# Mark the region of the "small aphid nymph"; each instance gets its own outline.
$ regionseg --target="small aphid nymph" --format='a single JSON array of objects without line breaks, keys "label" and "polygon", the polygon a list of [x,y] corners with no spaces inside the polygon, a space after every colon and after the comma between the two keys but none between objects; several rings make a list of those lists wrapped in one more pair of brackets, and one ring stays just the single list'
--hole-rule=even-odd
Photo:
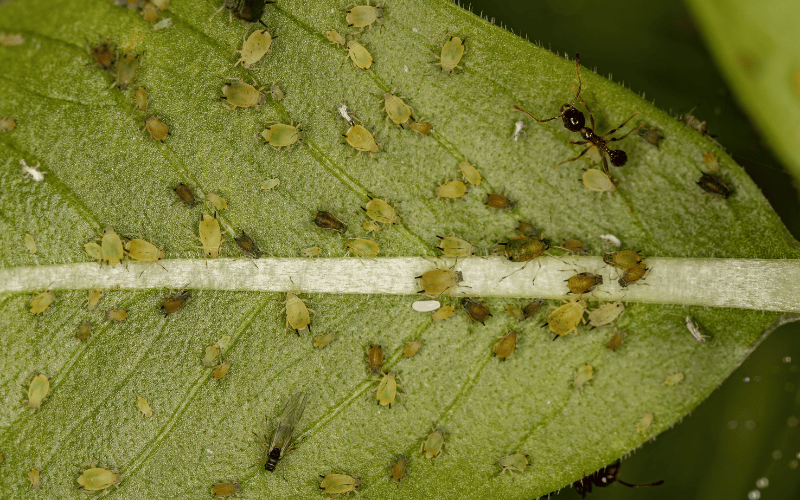
[{"label": "small aphid nymph", "polygon": [[575,298],[559,307],[549,315],[546,325],[555,335],[554,340],[560,336],[568,335],[572,333],[577,334],[577,328],[580,323],[585,321],[583,316],[586,309],[586,303],[579,298]]},{"label": "small aphid nymph", "polygon": [[140,65],[139,56],[128,53],[123,55],[116,65],[115,80],[111,87],[118,86],[122,90],[126,90],[128,85],[132,82]]},{"label": "small aphid nymph", "polygon": [[143,397],[137,395],[137,408],[143,415],[146,418],[152,417],[153,413],[148,401]]},{"label": "small aphid nymph", "polygon": [[336,334],[333,332],[327,332],[316,337],[313,341],[313,347],[321,349],[329,345],[332,341],[336,339]]},{"label": "small aphid nymph", "polygon": [[112,321],[121,322],[126,320],[128,316],[127,310],[122,309],[115,309],[106,311],[105,316],[107,320]]},{"label": "small aphid nymph", "polygon": [[687,329],[694,338],[700,343],[705,343],[707,336],[702,335],[697,324],[692,320],[691,316],[687,315],[685,319],[685,325]]},{"label": "small aphid nymph", "polygon": [[482,180],[481,174],[479,172],[475,167],[475,166],[466,161],[464,161],[459,163],[459,167],[466,181],[473,185],[480,185]]},{"label": "small aphid nymph", "polygon": [[647,431],[653,423],[654,417],[652,413],[645,413],[642,417],[636,424],[636,429],[638,433],[643,433]]},{"label": "small aphid nymph", "polygon": [[627,270],[642,262],[642,257],[636,252],[629,250],[616,251],[618,252],[604,254],[603,261],[607,264],[622,270]]},{"label": "small aphid nymph", "polygon": [[206,258],[218,258],[220,254],[222,240],[221,231],[218,219],[207,213],[203,213],[199,226],[199,239],[202,245],[202,249]]},{"label": "small aphid nymph", "polygon": [[353,8],[348,11],[347,12],[345,19],[349,27],[359,28],[362,32],[364,27],[369,27],[383,16],[383,10],[382,5],[370,6],[368,0],[367,1],[366,5],[358,5],[353,2]]},{"label": "small aphid nymph", "polygon": [[46,399],[50,391],[50,382],[47,376],[43,374],[38,374],[32,378],[29,384],[27,392],[28,404],[29,408],[37,409],[41,406],[42,402]]},{"label": "small aphid nymph", "polygon": [[527,304],[523,309],[524,318],[526,319],[530,317],[535,316],[546,303],[545,299],[535,299]]},{"label": "small aphid nymph", "polygon": [[161,309],[162,312],[165,316],[174,313],[183,308],[191,297],[191,291],[187,290],[182,290],[164,298]]},{"label": "small aphid nymph", "polygon": [[36,295],[31,301],[29,305],[30,306],[29,311],[34,314],[40,314],[44,312],[52,303],[55,299],[55,293],[51,290],[47,290]]},{"label": "small aphid nymph", "polygon": [[402,97],[398,97],[392,93],[388,92],[384,94],[383,102],[384,100],[384,109],[387,114],[387,120],[390,119],[396,124],[401,126],[411,118],[411,108],[404,102]]},{"label": "small aphid nymph", "polygon": [[500,194],[494,193],[487,195],[485,201],[486,205],[492,208],[503,210],[512,210],[515,206],[515,202]]},{"label": "small aphid nymph", "polygon": [[97,491],[105,489],[118,484],[120,481],[120,477],[119,473],[103,468],[91,468],[82,472],[77,481],[83,491]]},{"label": "small aphid nymph", "polygon": [[431,125],[425,122],[419,121],[411,121],[410,128],[414,131],[420,134],[425,136],[429,135],[432,129]]},{"label": "small aphid nymph", "polygon": [[587,246],[578,240],[563,240],[560,246],[569,252],[576,254],[587,254],[588,250]]},{"label": "small aphid nymph", "polygon": [[611,178],[603,172],[601,170],[592,168],[585,171],[582,177],[582,181],[585,187],[591,191],[600,192],[606,192],[610,193],[618,189],[617,186]]},{"label": "small aphid nymph", "polygon": [[346,494],[357,489],[360,485],[360,480],[356,477],[351,476],[347,474],[335,473],[337,474],[329,474],[324,477],[321,482],[319,488],[325,490],[325,492],[333,495]]},{"label": "small aphid nymph", "polygon": [[379,145],[375,140],[372,134],[360,124],[353,125],[346,131],[345,136],[346,142],[358,152],[358,156],[362,152],[376,153],[379,149]]},{"label": "small aphid nymph", "polygon": [[725,199],[729,198],[731,191],[721,180],[717,175],[707,173],[703,173],[702,177],[696,184],[702,188],[706,192],[720,196]]},{"label": "small aphid nymph", "polygon": [[308,328],[310,332],[310,317],[309,310],[305,304],[306,300],[299,298],[296,294],[289,292],[286,296],[286,300],[282,303],[286,312],[286,327],[294,330],[298,336],[301,330]]},{"label": "small aphid nymph", "polygon": [[580,389],[584,385],[593,378],[594,370],[592,366],[587,364],[579,366],[574,377],[573,385],[576,389]]},{"label": "small aphid nymph", "polygon": [[407,471],[408,465],[408,458],[404,455],[401,454],[395,457],[395,460],[390,469],[390,477],[392,481],[398,483],[402,480],[405,475]]},{"label": "small aphid nymph", "polygon": [[143,262],[155,262],[165,258],[165,252],[157,247],[153,244],[142,239],[131,239],[126,242],[123,247],[126,255],[130,258]]},{"label": "small aphid nymph", "polygon": [[443,255],[455,257],[466,257],[471,256],[474,252],[474,248],[472,244],[462,239],[455,237],[439,237],[441,240],[437,248],[441,249]]},{"label": "small aphid nymph", "polygon": [[432,320],[435,322],[440,322],[445,320],[453,316],[455,310],[455,306],[451,305],[444,305],[439,309],[432,314]]},{"label": "small aphid nymph", "polygon": [[442,453],[445,442],[445,430],[439,427],[428,435],[425,441],[421,444],[420,452],[424,454],[426,458],[431,459],[438,457]]},{"label": "small aphid nymph", "polygon": [[40,163],[37,163],[37,165],[32,167],[27,165],[24,159],[20,159],[20,164],[23,172],[23,176],[27,178],[31,178],[35,182],[42,182],[44,179],[44,175],[48,172],[38,170]]},{"label": "small aphid nymph", "polygon": [[405,345],[403,351],[403,358],[411,358],[419,351],[423,344],[423,339],[415,339]]},{"label": "small aphid nymph", "polygon": [[397,378],[398,377],[396,372],[392,371],[382,377],[376,390],[376,396],[377,404],[381,406],[391,406],[397,396],[398,390]]},{"label": "small aphid nymph", "polygon": [[300,253],[301,257],[308,258],[313,258],[322,253],[322,249],[318,246],[309,247],[301,249]]},{"label": "small aphid nymph", "polygon": [[664,137],[662,133],[658,129],[646,127],[644,123],[641,123],[638,130],[638,134],[642,141],[652,145],[659,148],[659,144]]},{"label": "small aphid nymph", "polygon": [[215,380],[220,380],[226,376],[230,368],[231,364],[230,360],[225,360],[213,370],[212,375]]},{"label": "small aphid nymph", "polygon": [[649,270],[643,262],[641,262],[628,269],[626,269],[622,277],[618,281],[619,285],[624,288],[628,286],[633,283],[643,279],[648,270]]},{"label": "small aphid nymph", "polygon": [[101,43],[96,44],[91,50],[91,54],[96,64],[97,64],[105,71],[111,71],[114,67],[116,60],[115,49],[111,43],[107,41],[101,41]]},{"label": "small aphid nymph", "polygon": [[7,117],[2,117],[0,120],[0,132],[9,132],[13,131],[16,127],[16,122],[14,119]]},{"label": "small aphid nymph", "polygon": [[102,260],[112,267],[116,267],[123,258],[124,256],[124,248],[121,239],[111,226],[107,226],[104,231],[101,241]]},{"label": "small aphid nymph", "polygon": [[463,182],[458,180],[455,180],[444,184],[439,186],[435,190],[437,197],[453,199],[459,198],[463,196],[466,192],[466,186]]},{"label": "small aphid nymph", "polygon": [[489,307],[482,303],[467,297],[463,297],[461,300],[462,307],[466,313],[470,320],[480,323],[485,326],[485,322],[491,315]]},{"label": "small aphid nymph", "polygon": [[239,483],[224,482],[220,482],[213,485],[211,489],[211,494],[218,498],[227,498],[232,496],[239,492],[241,488]]},{"label": "small aphid nymph", "polygon": [[367,216],[374,221],[385,224],[396,224],[400,222],[400,218],[393,207],[384,201],[376,198],[371,198],[370,200],[364,208]]},{"label": "small aphid nymph", "polygon": [[493,349],[494,355],[502,361],[504,361],[510,357],[516,349],[517,343],[517,333],[513,330],[509,330],[507,334],[496,343]]},{"label": "small aphid nymph", "polygon": [[353,255],[358,257],[369,258],[376,257],[380,252],[380,248],[377,242],[369,239],[356,238],[349,240],[347,247],[348,251]]},{"label": "small aphid nymph", "polygon": [[265,464],[265,471],[273,472],[289,446],[293,432],[303,413],[307,399],[307,395],[302,393],[297,393],[288,401],[279,418],[269,446],[268,458]]},{"label": "small aphid nymph", "polygon": [[176,196],[185,204],[190,208],[196,206],[198,202],[195,197],[193,190],[189,187],[182,183],[179,183],[174,189]]},{"label": "small aphid nymph", "polygon": [[137,107],[140,111],[144,111],[146,109],[148,100],[148,95],[147,91],[142,87],[140,87],[135,91],[134,98]]},{"label": "small aphid nymph", "polygon": [[323,211],[318,211],[314,221],[317,226],[323,229],[333,231],[340,233],[344,233],[348,226],[345,224],[335,216],[329,212]]},{"label": "small aphid nymph", "polygon": [[665,380],[664,385],[673,386],[683,381],[685,377],[683,373],[678,372],[668,376]]},{"label": "small aphid nymph", "polygon": [[241,63],[244,68],[248,69],[253,65],[259,61],[270,51],[270,47],[273,41],[276,37],[272,37],[268,31],[265,29],[253,32],[248,38],[244,39],[242,48],[239,52],[241,56],[234,65],[235,66]]},{"label": "small aphid nymph", "polygon": [[498,465],[502,468],[501,473],[507,472],[511,475],[513,475],[513,471],[521,473],[529,466],[528,456],[520,453],[516,453],[499,458]]},{"label": "small aphid nymph", "polygon": [[234,239],[239,247],[245,255],[254,259],[260,259],[262,255],[261,250],[251,236],[242,231],[239,235],[235,236]]},{"label": "small aphid nymph", "polygon": [[251,85],[240,80],[227,84],[222,87],[222,92],[223,96],[227,101],[226,107],[232,111],[239,107],[246,109],[252,107],[257,107],[265,103],[265,96],[261,91],[264,87],[257,89]]},{"label": "small aphid nymph", "polygon": [[86,321],[80,325],[77,329],[74,336],[77,340],[84,341],[90,336],[93,325],[90,321]]},{"label": "small aphid nymph", "polygon": [[369,367],[371,373],[376,374],[382,373],[382,367],[384,360],[384,351],[380,345],[376,344],[372,344],[367,351],[367,360]]},{"label": "small aphid nymph", "polygon": [[588,312],[588,323],[593,327],[597,327],[609,325],[624,314],[625,310],[625,305],[620,301],[600,305],[599,307]]},{"label": "small aphid nymph", "polygon": [[613,352],[616,352],[622,345],[626,337],[626,332],[620,330],[616,330],[607,343],[607,348]]},{"label": "small aphid nymph", "polygon": [[369,70],[373,62],[372,56],[364,46],[354,40],[351,40],[346,44],[348,55],[357,69]]},{"label": "small aphid nymph", "polygon": [[335,30],[332,29],[325,32],[326,38],[333,44],[338,47],[346,45],[346,40],[344,36]]},{"label": "small aphid nymph", "polygon": [[451,37],[443,46],[441,51],[440,62],[436,63],[436,64],[441,66],[442,72],[449,73],[447,74],[453,73],[456,68],[463,69],[458,64],[466,51],[465,43],[458,37]]},{"label": "small aphid nymph", "polygon": [[207,193],[206,200],[210,202],[215,209],[219,211],[224,210],[228,208],[227,200],[218,195],[214,193]]},{"label": "small aphid nymph", "polygon": [[29,480],[31,489],[39,489],[41,485],[40,473],[36,468],[31,468],[29,472]]},{"label": "small aphid nymph", "polygon": [[463,281],[463,276],[461,272],[450,269],[435,269],[426,272],[415,278],[420,280],[420,285],[423,289],[417,293],[424,293],[430,296],[437,297],[456,286]]},{"label": "small aphid nymph", "polygon": [[578,295],[591,292],[599,285],[603,285],[603,276],[594,274],[588,272],[584,272],[575,275],[566,280],[569,291],[568,294],[570,293]]}]

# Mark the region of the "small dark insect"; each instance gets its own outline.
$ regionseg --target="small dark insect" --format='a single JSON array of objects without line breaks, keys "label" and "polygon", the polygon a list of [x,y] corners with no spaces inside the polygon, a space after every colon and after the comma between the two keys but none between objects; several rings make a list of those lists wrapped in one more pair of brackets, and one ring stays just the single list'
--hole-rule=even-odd
[{"label": "small dark insect", "polygon": [[527,304],[523,309],[523,314],[525,319],[536,315],[545,304],[546,303],[544,299],[536,299]]},{"label": "small dark insect", "polygon": [[332,214],[329,212],[323,211],[319,211],[316,216],[314,221],[317,226],[323,229],[344,233],[348,227],[345,224]]},{"label": "small dark insect", "polygon": [[184,290],[168,296],[165,298],[161,308],[162,312],[166,315],[172,314],[184,307],[186,303],[191,297],[191,292],[188,290]]},{"label": "small dark insect", "polygon": [[633,484],[627,483],[617,478],[620,468],[620,459],[588,476],[584,474],[584,478],[572,484],[577,493],[581,494],[582,498],[585,498],[586,494],[592,491],[592,486],[603,487],[609,486],[615,481],[632,488],[657,486],[663,484],[665,480],[661,480],[653,483],[639,484]]},{"label": "small dark insect", "polygon": [[193,207],[197,205],[197,201],[195,197],[194,193],[191,188],[180,182],[174,189],[175,192],[179,199],[183,202],[189,207]]},{"label": "small dark insect", "polygon": [[259,21],[263,14],[265,5],[276,3],[276,1],[262,0],[224,0],[224,7],[229,9],[234,16],[241,20],[253,23]]},{"label": "small dark insect", "polygon": [[471,320],[481,323],[485,326],[485,321],[492,316],[488,307],[484,304],[471,299],[471,298],[464,297],[461,301],[461,305]]},{"label": "small dark insect", "polygon": [[696,106],[686,113],[680,116],[679,119],[715,144],[720,147],[722,147],[720,143],[714,139],[715,135],[708,134],[708,129],[705,121],[701,121],[695,117],[692,113],[697,107]]},{"label": "small dark insect", "polygon": [[246,255],[254,259],[257,259],[261,258],[262,254],[261,250],[251,236],[247,235],[243,230],[241,233],[234,238],[237,244],[243,252]]},{"label": "small dark insect", "polygon": [[658,147],[660,142],[664,137],[662,133],[658,129],[646,127],[644,123],[640,123],[638,131],[638,134],[641,140],[654,146]]},{"label": "small dark insect", "polygon": [[307,399],[307,395],[302,393],[297,393],[287,403],[281,415],[278,420],[269,448],[268,458],[265,464],[265,470],[273,472],[291,442],[291,437],[295,427],[302,416]]},{"label": "small dark insect", "polygon": [[516,105],[512,106],[516,110],[527,114],[540,123],[548,122],[557,118],[561,118],[564,126],[568,130],[572,132],[580,132],[585,126],[585,118],[582,112],[575,108],[575,104],[579,98],[582,84],[579,71],[579,54],[576,53],[575,60],[576,72],[579,82],[576,94],[572,104],[566,103],[561,106],[559,114],[553,117],[547,119],[541,120],[535,117],[527,111]]},{"label": "small dark insect", "polygon": [[92,55],[95,62],[105,71],[111,71],[114,67],[116,61],[116,57],[114,53],[114,47],[108,42],[104,42],[96,45],[92,48]]},{"label": "small dark insect", "polygon": [[497,209],[506,210],[512,210],[515,206],[515,202],[500,194],[495,193],[487,195],[485,202],[489,207]]},{"label": "small dark insect", "polygon": [[718,195],[726,199],[730,196],[731,190],[723,183],[719,177],[713,174],[703,173],[702,177],[696,184],[700,186],[705,191],[709,193]]}]

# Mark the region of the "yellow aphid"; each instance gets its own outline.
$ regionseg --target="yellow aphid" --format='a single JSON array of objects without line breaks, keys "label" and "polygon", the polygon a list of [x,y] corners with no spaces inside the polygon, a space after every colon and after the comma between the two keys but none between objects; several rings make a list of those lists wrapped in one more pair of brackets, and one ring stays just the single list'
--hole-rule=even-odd
[{"label": "yellow aphid", "polygon": [[101,246],[102,260],[109,264],[112,268],[117,266],[123,258],[124,254],[122,242],[119,236],[110,225],[104,229],[104,233],[101,242]]},{"label": "yellow aphid", "polygon": [[473,254],[474,248],[471,243],[456,237],[443,237],[437,247],[442,250],[443,255],[457,257],[467,257]]},{"label": "yellow aphid", "polygon": [[228,205],[226,200],[220,196],[214,193],[207,193],[206,198],[212,205],[217,210],[222,210],[227,209]]},{"label": "yellow aphid", "polygon": [[289,292],[286,296],[286,300],[281,304],[284,304],[286,312],[286,326],[291,328],[299,335],[300,330],[308,328],[310,329],[310,316],[309,311],[305,304],[306,300],[304,299],[300,299],[296,294]]},{"label": "yellow aphid", "polygon": [[127,311],[123,309],[117,309],[113,310],[108,310],[105,315],[108,320],[113,321],[121,322],[127,319],[128,315]]},{"label": "yellow aphid", "polygon": [[371,198],[370,200],[364,208],[367,216],[377,222],[385,224],[395,224],[400,222],[400,218],[393,207],[384,201],[376,198]]},{"label": "yellow aphid", "polygon": [[212,495],[218,498],[227,498],[232,496],[236,494],[240,489],[239,483],[221,482],[212,486],[211,491]]},{"label": "yellow aphid", "polygon": [[155,22],[158,18],[160,12],[158,8],[153,4],[147,1],[142,8],[142,14],[145,21],[151,22]]},{"label": "yellow aphid", "polygon": [[375,140],[371,133],[361,125],[355,124],[350,127],[345,134],[346,142],[358,152],[359,156],[361,152],[369,152],[374,153],[378,151],[379,145]]},{"label": "yellow aphid", "polygon": [[148,100],[148,95],[147,91],[142,87],[140,87],[135,91],[134,98],[136,105],[139,110],[144,111],[146,108]]},{"label": "yellow aphid", "polygon": [[390,472],[390,478],[395,482],[400,482],[406,474],[408,466],[407,465],[408,460],[406,456],[401,454],[395,457],[395,461],[391,467]]},{"label": "yellow aphid", "polygon": [[579,295],[591,292],[599,285],[603,284],[603,276],[587,272],[583,272],[575,275],[566,280],[569,291],[568,293]]},{"label": "yellow aphid", "polygon": [[502,469],[501,474],[508,471],[509,475],[513,475],[512,471],[523,473],[529,464],[527,455],[516,453],[501,458],[498,460],[498,464]]},{"label": "yellow aphid", "polygon": [[518,305],[514,304],[506,304],[505,309],[506,313],[519,321],[525,320],[525,315],[522,309]]},{"label": "yellow aphid", "polygon": [[207,213],[204,213],[199,224],[199,238],[201,242],[203,251],[206,258],[216,258],[220,256],[222,238],[218,219]]},{"label": "yellow aphid", "polygon": [[143,397],[137,395],[137,407],[144,417],[148,418],[152,416],[153,413],[148,401]]},{"label": "yellow aphid", "polygon": [[214,369],[212,375],[215,380],[219,380],[225,377],[227,374],[231,365],[230,360],[225,360]]},{"label": "yellow aphid", "polygon": [[328,493],[334,495],[345,494],[349,494],[349,492],[354,491],[360,486],[360,482],[358,478],[345,474],[338,474],[329,474],[324,477],[321,482],[319,488],[324,490]]},{"label": "yellow aphid", "polygon": [[152,4],[153,4],[161,10],[166,10],[169,8],[170,4],[170,0],[152,0]]},{"label": "yellow aphid", "polygon": [[275,188],[280,184],[280,180],[277,178],[273,178],[265,181],[260,186],[261,190],[271,190]]},{"label": "yellow aphid", "polygon": [[372,233],[377,232],[380,230],[380,226],[376,223],[372,221],[366,221],[362,223],[362,228],[369,233]]},{"label": "yellow aphid", "polygon": [[325,347],[331,343],[336,338],[336,334],[333,332],[327,332],[316,337],[313,342],[313,347],[321,349]]},{"label": "yellow aphid", "polygon": [[159,119],[152,115],[149,115],[145,120],[145,127],[151,136],[153,140],[158,141],[162,141],[166,138],[169,133],[169,130],[166,124],[165,124]]},{"label": "yellow aphid", "polygon": [[617,186],[611,178],[599,169],[593,169],[593,168],[585,171],[582,177],[582,181],[585,187],[591,191],[602,192],[612,192],[616,190]]},{"label": "yellow aphid", "polygon": [[584,320],[583,316],[586,309],[586,302],[576,298],[559,307],[549,315],[547,325],[552,332],[557,336],[561,336],[573,333],[577,334],[577,326]]},{"label": "yellow aphid", "polygon": [[613,322],[625,312],[624,304],[620,301],[616,302],[603,304],[601,306],[588,312],[588,323],[594,327],[598,327],[607,325]]},{"label": "yellow aphid", "polygon": [[451,305],[444,305],[432,314],[433,321],[438,322],[443,321],[449,318],[453,315],[455,310],[455,306]]},{"label": "yellow aphid", "polygon": [[38,470],[34,468],[30,468],[29,474],[30,488],[33,489],[39,489],[41,484],[40,479],[40,474]]},{"label": "yellow aphid", "polygon": [[30,303],[30,307],[29,311],[34,314],[40,314],[44,312],[52,303],[55,299],[55,293],[51,290],[47,290],[40,293],[33,298]]},{"label": "yellow aphid", "polygon": [[353,27],[362,29],[365,27],[371,27],[371,24],[377,21],[383,14],[383,9],[381,5],[371,6],[369,5],[369,1],[367,0],[367,4],[362,6],[357,5],[353,2],[354,7],[347,12],[345,19],[349,27]]},{"label": "yellow aphid", "polygon": [[84,341],[90,336],[93,325],[90,321],[86,321],[80,325],[77,329],[75,333],[75,337],[77,340]]},{"label": "yellow aphid", "polygon": [[137,55],[128,53],[123,55],[121,59],[116,63],[115,80],[111,87],[119,86],[120,90],[126,90],[128,86],[134,78],[137,70],[141,64]]},{"label": "yellow aphid", "polygon": [[27,392],[28,400],[28,406],[35,409],[39,408],[50,392],[50,382],[47,376],[43,374],[35,375],[30,382]]},{"label": "yellow aphid", "polygon": [[564,239],[561,244],[561,247],[568,251],[572,253],[579,254],[588,254],[588,250],[587,246],[578,240],[570,240]]},{"label": "yellow aphid", "polygon": [[302,137],[302,130],[299,124],[295,127],[292,120],[291,124],[275,123],[261,132],[261,135],[270,146],[274,149],[279,150],[284,147],[288,148],[299,141]]},{"label": "yellow aphid", "polygon": [[221,349],[216,343],[207,347],[203,358],[202,363],[206,366],[210,366],[214,364],[216,360],[220,353]]},{"label": "yellow aphid", "polygon": [[412,357],[419,351],[423,344],[422,339],[416,339],[406,344],[403,350],[403,357],[408,358]]},{"label": "yellow aphid", "polygon": [[413,121],[410,125],[411,129],[425,136],[429,135],[432,129],[431,125],[425,122],[417,121]]},{"label": "yellow aphid", "polygon": [[155,262],[165,258],[165,252],[157,247],[153,244],[142,239],[131,239],[124,244],[124,249],[127,256],[133,259],[144,262]]},{"label": "yellow aphid", "polygon": [[98,289],[92,289],[89,293],[87,299],[87,310],[91,311],[95,309],[99,302],[102,295],[102,290]]},{"label": "yellow aphid", "polygon": [[243,41],[243,48],[239,52],[241,56],[234,66],[241,63],[244,68],[248,68],[259,61],[264,55],[270,51],[270,47],[274,39],[266,29],[256,31]]},{"label": "yellow aphid", "polygon": [[120,482],[120,476],[116,471],[112,471],[104,468],[91,468],[86,470],[77,478],[77,482],[81,485],[83,491],[97,491],[105,489]]},{"label": "yellow aphid", "polygon": [[355,67],[365,70],[368,70],[371,66],[373,62],[373,58],[367,49],[362,45],[354,40],[350,40],[347,44],[348,55],[352,61]]},{"label": "yellow aphid", "polygon": [[683,373],[679,372],[673,374],[668,376],[665,380],[664,384],[668,386],[672,386],[682,382],[683,381],[685,377]]},{"label": "yellow aphid", "polygon": [[300,253],[302,257],[307,258],[311,258],[319,255],[322,251],[321,247],[315,246],[314,247],[310,247],[302,249]]},{"label": "yellow aphid", "polygon": [[480,185],[482,179],[481,175],[477,169],[472,165],[468,162],[464,161],[459,163],[460,170],[466,181],[473,185]]},{"label": "yellow aphid", "polygon": [[337,31],[332,29],[325,32],[325,35],[330,42],[338,47],[339,46],[344,46],[346,43],[344,36]]},{"label": "yellow aphid", "polygon": [[356,238],[350,240],[347,245],[347,247],[350,253],[358,257],[364,257],[369,258],[377,256],[380,251],[380,247],[375,241],[367,239]]},{"label": "yellow aphid", "polygon": [[387,119],[391,119],[396,124],[401,125],[407,122],[411,116],[411,108],[403,102],[403,98],[397,96],[388,92],[384,94],[383,102],[384,100],[384,109],[387,114]]},{"label": "yellow aphid", "polygon": [[636,429],[638,433],[643,433],[649,429],[653,422],[654,418],[653,414],[647,412],[636,424]]},{"label": "yellow aphid", "polygon": [[585,364],[578,368],[574,378],[573,385],[576,389],[579,389],[591,379],[593,378],[594,369],[591,365]]},{"label": "yellow aphid", "polygon": [[435,190],[436,196],[453,199],[459,198],[466,193],[466,185],[462,182],[458,180],[455,180],[439,186]]},{"label": "yellow aphid", "polygon": [[445,441],[445,436],[444,438],[445,431],[441,428],[436,428],[432,433],[428,435],[426,439],[422,444],[420,452],[425,454],[425,458],[432,459],[438,457],[442,452]]},{"label": "yellow aphid", "polygon": [[241,80],[233,83],[227,84],[222,87],[222,92],[228,104],[226,107],[233,112],[238,107],[245,108],[256,107],[263,104],[266,100],[265,95],[261,93],[262,88],[257,89],[252,85],[245,83]]},{"label": "yellow aphid", "polygon": [[29,234],[25,234],[24,239],[24,244],[26,249],[29,253],[34,254],[38,252],[38,248],[35,240],[33,236]]},{"label": "yellow aphid", "polygon": [[380,382],[376,392],[377,403],[382,406],[387,406],[391,407],[392,402],[395,400],[397,393],[397,374],[394,372],[390,372],[384,375]]},{"label": "yellow aphid", "polygon": [[509,332],[496,343],[493,350],[495,356],[504,361],[512,355],[516,347],[517,341],[517,333],[513,330],[509,330]]},{"label": "yellow aphid", "polygon": [[427,295],[437,297],[443,293],[455,287],[459,282],[463,281],[463,276],[461,272],[450,269],[435,269],[426,272],[415,278],[420,280],[420,285],[423,290],[417,293],[424,293]]},{"label": "yellow aphid", "polygon": [[443,72],[450,74],[457,68],[462,69],[458,64],[466,50],[465,45],[459,37],[451,37],[442,47],[440,62],[436,64],[441,66]]}]

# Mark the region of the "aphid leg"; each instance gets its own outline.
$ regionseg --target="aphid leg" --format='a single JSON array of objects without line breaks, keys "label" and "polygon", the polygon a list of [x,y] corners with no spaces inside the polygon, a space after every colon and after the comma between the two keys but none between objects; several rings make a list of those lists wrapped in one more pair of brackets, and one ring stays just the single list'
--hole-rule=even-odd
[{"label": "aphid leg", "polygon": [[513,105],[513,109],[524,113],[528,115],[535,120],[540,123],[544,123],[548,122],[557,118],[561,118],[561,114],[555,116],[547,119],[541,120],[532,115],[531,113],[522,108],[517,105]]},{"label": "aphid leg", "polygon": [[[527,265],[530,261],[527,261],[521,268],[501,278],[499,281],[501,281],[506,278],[516,273],[517,272],[524,270]],[[537,273],[538,275],[538,270]]]},{"label": "aphid leg", "polygon": [[[595,146],[591,145],[586,148],[578,155],[574,157],[560,162],[552,168],[555,169],[562,164],[567,163],[578,160],[580,158],[586,153]],[[572,144],[576,144],[585,143],[585,141],[581,141],[573,142],[571,141]],[[605,165],[605,156],[603,156],[604,164],[607,173],[608,171],[607,165]]]}]

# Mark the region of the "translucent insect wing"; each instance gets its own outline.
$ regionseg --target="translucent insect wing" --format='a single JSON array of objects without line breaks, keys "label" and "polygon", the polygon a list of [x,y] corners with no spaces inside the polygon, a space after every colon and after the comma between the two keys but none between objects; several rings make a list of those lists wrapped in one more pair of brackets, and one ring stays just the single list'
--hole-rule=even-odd
[{"label": "translucent insect wing", "polygon": [[292,434],[296,425],[302,416],[307,400],[307,395],[303,393],[297,393],[292,399],[288,401],[281,415],[278,420],[269,448],[271,453],[276,448],[280,450],[280,457],[282,457],[291,440]]}]

